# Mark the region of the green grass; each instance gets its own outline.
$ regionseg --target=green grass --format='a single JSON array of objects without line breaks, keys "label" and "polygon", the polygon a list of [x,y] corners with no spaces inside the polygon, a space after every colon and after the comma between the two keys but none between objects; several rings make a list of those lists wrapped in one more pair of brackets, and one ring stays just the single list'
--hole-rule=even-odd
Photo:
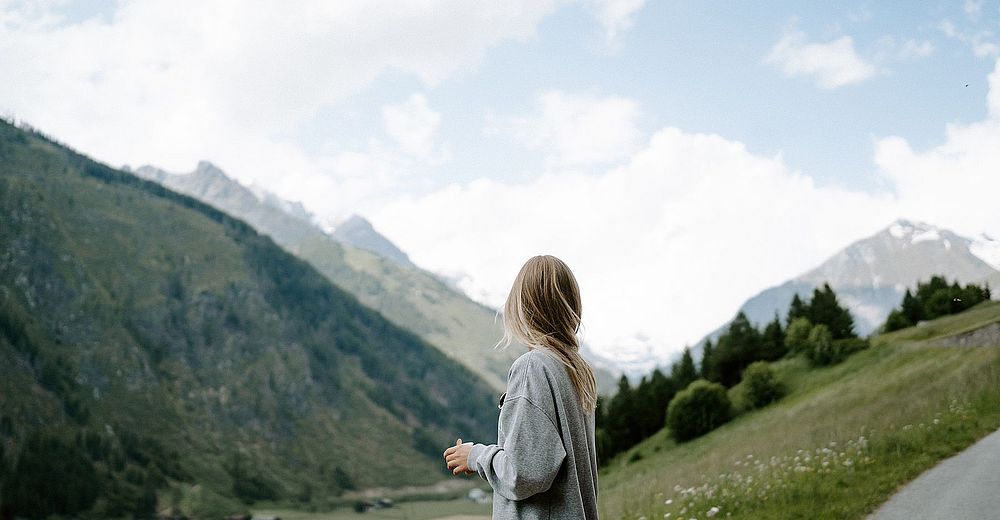
[{"label": "green grass", "polygon": [[276,516],[284,520],[323,520],[386,519],[427,520],[454,517],[460,517],[464,520],[486,520],[490,518],[491,508],[490,504],[482,505],[463,499],[459,500],[403,502],[390,509],[373,510],[362,514],[356,513],[352,508],[346,507],[327,512],[309,512],[297,510],[276,509],[266,510],[254,510],[254,516]]},{"label": "green grass", "polygon": [[760,411],[745,414],[712,433],[679,446],[662,431],[612,461],[600,476],[601,513],[604,518],[675,518],[706,518],[710,507],[720,507],[718,518],[861,518],[884,502],[901,486],[940,461],[1000,427],[1000,346],[987,348],[936,347],[928,340],[964,331],[1000,320],[1000,303],[995,302],[920,326],[875,338],[872,347],[831,368],[812,369],[800,358],[775,363],[775,370],[790,392],[783,400]]}]

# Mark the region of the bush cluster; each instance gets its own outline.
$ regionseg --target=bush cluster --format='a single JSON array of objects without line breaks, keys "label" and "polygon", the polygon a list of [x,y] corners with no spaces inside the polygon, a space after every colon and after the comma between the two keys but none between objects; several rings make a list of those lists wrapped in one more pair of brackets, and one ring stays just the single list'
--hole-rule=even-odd
[{"label": "bush cluster", "polygon": [[678,393],[669,404],[667,412],[667,424],[673,437],[680,442],[692,439],[708,432],[727,422],[732,417],[731,404],[725,388],[720,384],[701,379],[692,383],[684,390]]},{"label": "bush cluster", "polygon": [[769,363],[764,361],[753,362],[744,372],[742,384],[745,388],[745,394],[750,408],[761,408],[783,397],[785,392],[784,386],[776,377]]}]

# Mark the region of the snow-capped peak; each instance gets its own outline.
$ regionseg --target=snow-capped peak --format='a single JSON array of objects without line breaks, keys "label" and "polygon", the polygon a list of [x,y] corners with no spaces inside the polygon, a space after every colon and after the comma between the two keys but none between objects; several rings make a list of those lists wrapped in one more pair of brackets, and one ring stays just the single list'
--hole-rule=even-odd
[{"label": "snow-capped peak", "polygon": [[941,239],[940,228],[923,222],[916,222],[903,219],[899,219],[891,225],[888,229],[889,234],[893,237],[899,239],[908,239],[911,244],[927,241],[935,241]]}]

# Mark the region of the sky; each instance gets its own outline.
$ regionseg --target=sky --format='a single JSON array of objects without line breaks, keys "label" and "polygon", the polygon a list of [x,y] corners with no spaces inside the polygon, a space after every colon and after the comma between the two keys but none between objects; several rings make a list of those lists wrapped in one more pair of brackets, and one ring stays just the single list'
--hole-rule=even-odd
[{"label": "sky", "polygon": [[499,307],[522,261],[535,254],[556,254],[574,269],[584,296],[584,340],[597,352],[619,360],[667,360],[731,317],[746,298],[814,267],[843,247],[902,218],[925,221],[973,237],[1000,233],[1000,1],[854,2],[698,2],[611,0],[285,2],[0,0],[0,111],[112,166],[151,164],[175,172],[192,171],[200,159],[213,162],[233,177],[302,203],[329,227],[355,212],[364,216],[422,267],[454,278],[471,297]]}]

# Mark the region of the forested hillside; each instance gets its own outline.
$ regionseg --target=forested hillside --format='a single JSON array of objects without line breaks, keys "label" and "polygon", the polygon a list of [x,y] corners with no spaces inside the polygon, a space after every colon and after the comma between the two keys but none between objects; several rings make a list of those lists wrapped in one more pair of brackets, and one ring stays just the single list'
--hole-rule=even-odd
[{"label": "forested hillside", "polygon": [[480,379],[410,333],[390,323],[244,223],[191,198],[92,161],[41,136],[1,122],[0,131],[0,504],[5,513],[32,517],[88,511],[97,516],[145,515],[155,508],[214,517],[258,499],[318,501],[355,487],[427,482],[443,477],[439,453],[453,437],[490,438],[495,420],[494,398]]}]

